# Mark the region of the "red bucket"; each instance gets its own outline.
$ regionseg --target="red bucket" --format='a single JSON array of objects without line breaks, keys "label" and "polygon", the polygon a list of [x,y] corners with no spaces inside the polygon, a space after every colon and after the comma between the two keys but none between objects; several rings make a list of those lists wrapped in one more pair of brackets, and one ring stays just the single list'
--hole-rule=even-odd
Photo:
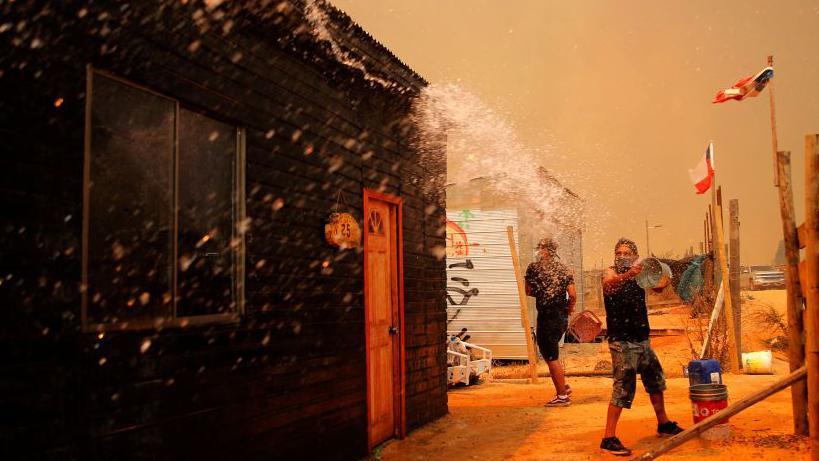
[{"label": "red bucket", "polygon": [[[727,386],[723,384],[698,384],[690,386],[690,398],[692,405],[693,420],[695,424],[713,415],[717,414],[723,410],[728,406],[728,395]],[[701,436],[706,439],[713,440],[724,440],[728,438],[730,429],[728,423],[728,418],[707,431],[703,432]]]},{"label": "red bucket", "polygon": [[602,322],[592,311],[584,311],[581,312],[573,318],[569,327],[569,332],[581,343],[588,343],[593,342],[596,337],[602,332]]}]

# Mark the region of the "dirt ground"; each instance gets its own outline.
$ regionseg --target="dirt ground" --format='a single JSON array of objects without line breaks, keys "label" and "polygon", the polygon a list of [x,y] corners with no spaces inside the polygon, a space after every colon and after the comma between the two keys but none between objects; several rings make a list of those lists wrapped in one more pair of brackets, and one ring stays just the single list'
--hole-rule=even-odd
[{"label": "dirt ground", "polygon": [[[573,388],[572,405],[564,408],[545,408],[544,404],[554,393],[550,378],[541,378],[540,384],[519,384],[497,378],[523,376],[525,367],[496,368],[492,379],[471,387],[454,389],[449,392],[449,415],[411,433],[407,438],[387,443],[375,453],[375,458],[389,461],[455,459],[498,460],[590,460],[612,458],[600,453],[598,448],[605,422],[605,416],[611,390],[611,378],[598,376],[568,378]],[[790,391],[785,389],[730,419],[731,438],[724,442],[711,442],[700,439],[692,440],[668,453],[661,459],[744,459],[784,461],[803,458],[808,451],[804,438],[793,436]],[[687,378],[681,377],[683,364],[690,360],[691,350],[685,334],[652,338],[652,342],[667,372],[666,407],[670,417],[684,427],[692,425]],[[632,409],[624,411],[618,427],[618,437],[638,455],[657,444],[656,423],[648,397],[640,384]],[[743,338],[745,351],[757,350],[772,330],[759,324],[752,312],[771,306],[784,313],[784,291],[743,292]],[[567,345],[564,355],[568,371],[578,373],[604,369],[608,354],[605,344]],[[787,362],[777,359],[774,365],[775,375],[756,375],[726,374],[723,379],[728,386],[730,400],[736,401],[781,378],[788,370]],[[653,328],[666,323],[685,322],[686,311],[672,309],[669,313],[649,318]]]}]

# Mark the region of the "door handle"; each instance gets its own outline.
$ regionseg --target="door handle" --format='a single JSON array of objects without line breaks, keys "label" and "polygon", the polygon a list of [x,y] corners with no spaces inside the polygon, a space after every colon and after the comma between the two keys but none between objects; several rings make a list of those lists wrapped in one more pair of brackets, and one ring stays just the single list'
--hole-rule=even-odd
[{"label": "door handle", "polygon": [[398,328],[394,326],[390,326],[388,331],[390,335],[396,335],[399,333],[399,329]]}]

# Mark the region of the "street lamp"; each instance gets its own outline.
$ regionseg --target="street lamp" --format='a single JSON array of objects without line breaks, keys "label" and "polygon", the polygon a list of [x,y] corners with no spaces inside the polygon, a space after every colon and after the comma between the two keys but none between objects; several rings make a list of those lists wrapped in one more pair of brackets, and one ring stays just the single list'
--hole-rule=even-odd
[{"label": "street lamp", "polygon": [[646,219],[645,223],[646,229],[646,252],[647,256],[651,256],[649,238],[649,229],[652,228],[660,228],[663,226],[660,224],[652,225],[650,226],[647,219]]}]

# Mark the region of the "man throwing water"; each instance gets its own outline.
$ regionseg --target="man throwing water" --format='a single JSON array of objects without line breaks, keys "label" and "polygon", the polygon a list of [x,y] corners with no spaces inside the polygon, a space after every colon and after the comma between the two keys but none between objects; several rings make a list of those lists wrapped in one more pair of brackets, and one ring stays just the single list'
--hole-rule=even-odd
[{"label": "man throwing water", "polygon": [[539,260],[528,265],[526,273],[526,295],[536,297],[537,319],[537,327],[536,331],[538,347],[549,368],[551,377],[557,394],[546,406],[553,407],[569,406],[571,389],[565,382],[564,370],[559,360],[559,341],[567,329],[569,316],[573,311],[577,299],[573,277],[567,267],[560,262],[557,253],[557,244],[551,238],[545,238],[537,245]]},{"label": "man throwing water", "polygon": [[635,278],[642,270],[642,266],[637,263],[638,255],[636,243],[627,239],[620,239],[615,246],[615,265],[605,270],[602,281],[606,314],[607,333],[613,368],[613,389],[607,415],[605,434],[600,446],[604,452],[620,456],[628,456],[632,451],[625,447],[615,435],[617,423],[623,408],[630,408],[635,394],[637,372],[641,375],[643,385],[648,393],[658,421],[657,434],[661,436],[670,436],[683,432],[676,422],[670,421],[665,411],[663,393],[666,388],[663,369],[649,342],[650,331],[644,290],[636,283]]}]

